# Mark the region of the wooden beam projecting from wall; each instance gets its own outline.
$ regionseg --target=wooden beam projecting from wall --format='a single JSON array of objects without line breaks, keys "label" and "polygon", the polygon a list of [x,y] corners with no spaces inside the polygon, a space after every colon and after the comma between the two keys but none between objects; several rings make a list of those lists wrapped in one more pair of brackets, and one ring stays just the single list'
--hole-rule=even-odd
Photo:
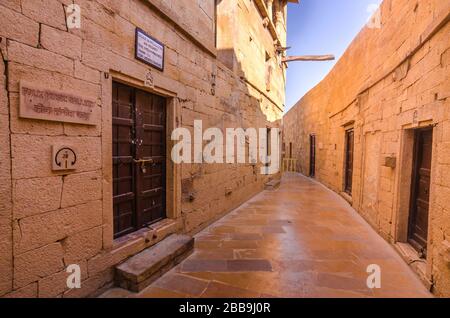
[{"label": "wooden beam projecting from wall", "polygon": [[290,56],[283,58],[282,62],[286,63],[290,62],[299,61],[324,61],[335,60],[335,56],[333,55],[306,55],[304,56]]}]

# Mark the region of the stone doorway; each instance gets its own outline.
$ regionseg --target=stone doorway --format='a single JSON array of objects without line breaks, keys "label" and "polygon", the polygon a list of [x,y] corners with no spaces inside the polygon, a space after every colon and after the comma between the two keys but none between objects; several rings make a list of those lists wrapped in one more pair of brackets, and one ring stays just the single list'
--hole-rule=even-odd
[{"label": "stone doorway", "polygon": [[165,98],[113,81],[112,99],[113,123],[113,193],[114,215],[114,238],[120,237],[163,219],[166,217],[166,190],[165,186],[166,180],[166,102]]},{"label": "stone doorway", "polygon": [[354,129],[350,129],[346,131],[345,136],[345,173],[344,188],[344,192],[351,196],[352,194],[353,175],[354,141]]},{"label": "stone doorway", "polygon": [[411,183],[411,197],[408,226],[408,243],[416,249],[422,257],[426,257],[427,253],[428,225],[429,212],[430,184],[433,137],[433,130],[430,128],[420,129],[415,131],[414,141],[413,164],[413,169]]},{"label": "stone doorway", "polygon": [[315,177],[316,167],[316,136],[315,134],[311,134],[310,137],[310,167],[309,175],[312,179],[313,178]]}]

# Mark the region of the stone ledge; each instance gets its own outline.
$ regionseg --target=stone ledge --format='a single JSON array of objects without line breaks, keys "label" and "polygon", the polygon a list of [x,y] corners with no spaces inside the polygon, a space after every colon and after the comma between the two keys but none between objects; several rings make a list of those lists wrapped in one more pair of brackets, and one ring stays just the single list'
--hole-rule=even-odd
[{"label": "stone ledge", "polygon": [[174,235],[170,236],[158,244],[139,253],[116,267],[116,275],[115,279],[118,286],[135,292],[138,292],[142,290],[189,255],[193,251],[194,245],[194,238],[184,235]]},{"label": "stone ledge", "polygon": [[98,273],[116,265],[128,258],[156,244],[164,239],[178,230],[179,225],[174,219],[165,219],[150,226],[115,240],[114,241],[112,247],[108,249],[88,260],[88,270],[90,275]]},{"label": "stone ledge", "polygon": [[412,246],[407,243],[398,242],[393,246],[398,253],[403,259],[418,276],[426,288],[430,291],[434,283],[427,277],[426,268],[426,260],[420,258],[418,254]]},{"label": "stone ledge", "polygon": [[352,196],[345,192],[341,192],[339,193],[341,197],[345,199],[352,207],[353,205],[353,200]]},{"label": "stone ledge", "polygon": [[265,184],[265,190],[275,190],[279,188],[281,181],[278,179],[274,179],[270,181],[266,183]]}]

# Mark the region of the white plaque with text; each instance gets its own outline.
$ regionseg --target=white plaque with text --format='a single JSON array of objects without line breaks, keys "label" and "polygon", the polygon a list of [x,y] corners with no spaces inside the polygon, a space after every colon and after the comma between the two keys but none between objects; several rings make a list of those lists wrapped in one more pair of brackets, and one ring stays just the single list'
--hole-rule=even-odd
[{"label": "white plaque with text", "polygon": [[137,59],[161,71],[165,70],[164,69],[164,45],[144,32],[144,31],[138,28],[136,30],[136,59]]}]

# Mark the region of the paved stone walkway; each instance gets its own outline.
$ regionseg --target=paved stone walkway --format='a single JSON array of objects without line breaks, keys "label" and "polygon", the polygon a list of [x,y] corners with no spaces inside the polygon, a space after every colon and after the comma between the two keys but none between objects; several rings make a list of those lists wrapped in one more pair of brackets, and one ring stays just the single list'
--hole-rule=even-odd
[{"label": "paved stone walkway", "polygon": [[[431,297],[415,275],[391,247],[339,196],[317,183],[295,173],[284,176],[280,189],[276,191],[264,191],[197,235],[195,252],[183,262],[140,293],[137,297],[310,297]],[[371,290],[365,285],[368,276],[366,269],[369,264],[378,264],[382,271],[382,288]]]}]

